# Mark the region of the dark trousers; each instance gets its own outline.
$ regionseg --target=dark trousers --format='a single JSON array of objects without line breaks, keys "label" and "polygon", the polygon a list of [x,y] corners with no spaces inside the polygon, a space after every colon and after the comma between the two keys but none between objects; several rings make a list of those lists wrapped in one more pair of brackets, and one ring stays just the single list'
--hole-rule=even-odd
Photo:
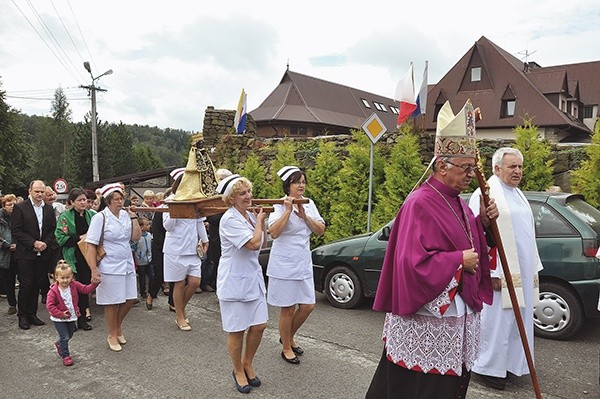
[{"label": "dark trousers", "polygon": [[15,290],[16,275],[15,270],[11,264],[11,268],[0,268],[0,281],[3,285],[2,290],[7,296],[9,306],[13,307],[17,305]]},{"label": "dark trousers", "polygon": [[138,279],[139,291],[142,298],[146,297],[147,290],[147,286],[151,282],[154,275],[153,268],[152,264],[144,265],[139,265],[138,263],[137,270],[137,275]]},{"label": "dark trousers", "polygon": [[48,274],[49,260],[44,260],[40,256],[33,260],[17,260],[18,270],[18,278],[20,283],[18,297],[18,316],[30,318],[36,316],[38,305],[38,294],[43,287],[49,285]]},{"label": "dark trousers", "polygon": [[[86,285],[91,283],[91,272],[90,268],[86,265],[81,265],[77,264],[77,273],[75,274],[76,280]],[[89,294],[84,294],[78,293],[78,305],[81,316],[85,318],[86,310],[90,305]]]},{"label": "dark trousers", "polygon": [[64,322],[54,322],[53,323],[59,335],[58,344],[59,342],[60,353],[59,353],[62,358],[66,357],[70,355],[68,344],[73,335],[76,330],[76,324],[74,321]]},{"label": "dark trousers", "polygon": [[[151,266],[152,264],[153,275],[150,279],[148,289],[148,293],[153,299],[157,298],[157,295],[164,282],[164,272],[163,255],[162,251],[156,251],[152,250],[152,259]],[[168,303],[172,306],[174,306],[173,295],[174,283],[169,283],[169,288]]]}]

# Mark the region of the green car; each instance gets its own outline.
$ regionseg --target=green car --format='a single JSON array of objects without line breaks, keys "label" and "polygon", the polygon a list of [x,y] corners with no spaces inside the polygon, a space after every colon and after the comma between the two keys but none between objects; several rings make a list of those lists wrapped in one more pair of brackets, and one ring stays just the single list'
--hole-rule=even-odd
[{"label": "green car", "polygon": [[[563,340],[573,337],[583,326],[586,318],[599,318],[600,313],[597,309],[600,289],[600,260],[595,257],[600,242],[600,211],[585,202],[582,195],[566,193],[524,192],[532,208],[535,220],[538,249],[544,268],[540,273],[540,302],[535,311],[535,334],[540,337]],[[392,222],[391,221],[374,233],[359,235],[322,245],[312,250],[315,290],[324,293],[333,306],[346,309],[357,307],[366,298],[375,296]],[[462,195],[466,202],[471,194]]]}]

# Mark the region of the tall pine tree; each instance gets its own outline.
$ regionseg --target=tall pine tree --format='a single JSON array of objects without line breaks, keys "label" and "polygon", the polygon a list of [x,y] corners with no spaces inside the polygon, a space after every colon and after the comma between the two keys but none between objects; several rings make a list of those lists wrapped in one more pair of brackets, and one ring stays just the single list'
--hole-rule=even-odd
[{"label": "tall pine tree", "polygon": [[530,190],[535,191],[542,191],[549,187],[553,182],[553,161],[550,157],[551,151],[551,147],[546,141],[541,139],[536,125],[533,125],[533,117],[526,115],[523,119],[523,125],[513,129],[516,137],[515,147],[519,149],[522,153],[524,158],[523,173],[523,178],[519,187],[524,191]]},{"label": "tall pine tree", "polygon": [[26,194],[27,184],[27,175],[32,149],[21,126],[19,115],[5,102],[5,91],[1,90],[2,84],[0,81],[0,189],[3,194],[13,193],[20,195]]},{"label": "tall pine tree", "polygon": [[[338,185],[339,181],[335,178],[342,166],[342,162],[339,157],[335,152],[335,142],[319,142],[319,152],[315,159],[315,164],[313,169],[307,170],[307,181],[306,196],[312,199],[317,207],[321,215],[328,226],[332,216],[331,211],[332,202],[339,191]],[[311,239],[312,245],[317,245],[322,244],[325,240],[324,236],[318,237],[312,235]]]},{"label": "tall pine tree", "polygon": [[591,144],[586,149],[587,159],[581,162],[580,166],[572,172],[572,191],[582,193],[588,203],[595,207],[600,208],[600,118],[597,118],[595,123],[594,132],[592,136]]},{"label": "tall pine tree", "polygon": [[269,186],[266,181],[266,168],[261,163],[259,157],[255,154],[250,154],[247,158],[239,174],[245,177],[251,181],[253,185],[252,192],[254,198],[267,198]]},{"label": "tall pine tree", "polygon": [[271,165],[271,180],[267,190],[267,194],[269,198],[278,198],[283,196],[282,185],[280,177],[276,174],[278,170],[285,166],[292,165],[300,167],[295,158],[295,146],[293,141],[289,140],[281,140],[275,145],[276,156]]},{"label": "tall pine tree", "polygon": [[381,185],[376,186],[377,205],[374,211],[374,230],[383,225],[395,217],[400,207],[422,174],[424,170],[419,150],[419,142],[417,137],[412,133],[410,124],[403,124],[401,133],[391,151],[391,154],[384,167],[385,182]]},{"label": "tall pine tree", "polygon": [[[370,147],[371,143],[363,131],[353,130],[353,136],[354,142],[347,147],[348,155],[342,162],[342,167],[336,176],[338,191],[332,194],[331,217],[331,223],[325,233],[325,241],[329,241],[366,232],[367,228],[369,174],[370,162]],[[373,180],[373,187],[379,185],[383,179],[383,158],[375,146],[374,151]]]}]

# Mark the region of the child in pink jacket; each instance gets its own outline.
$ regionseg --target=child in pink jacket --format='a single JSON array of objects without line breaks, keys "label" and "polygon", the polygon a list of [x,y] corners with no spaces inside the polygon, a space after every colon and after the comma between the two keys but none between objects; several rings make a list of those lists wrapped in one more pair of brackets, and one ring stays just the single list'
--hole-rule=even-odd
[{"label": "child in pink jacket", "polygon": [[80,314],[78,303],[78,293],[85,294],[91,293],[98,285],[94,283],[85,285],[73,279],[73,273],[71,268],[64,260],[60,260],[55,269],[54,275],[55,283],[51,286],[47,296],[46,306],[50,314],[50,318],[54,325],[59,335],[59,340],[54,343],[58,354],[63,360],[64,366],[71,366],[73,362],[69,351],[68,344],[73,335],[76,330],[76,322]]}]

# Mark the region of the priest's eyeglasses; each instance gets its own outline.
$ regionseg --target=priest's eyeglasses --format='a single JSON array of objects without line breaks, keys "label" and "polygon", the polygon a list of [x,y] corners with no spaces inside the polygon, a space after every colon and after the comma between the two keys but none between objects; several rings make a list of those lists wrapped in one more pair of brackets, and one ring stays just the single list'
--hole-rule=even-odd
[{"label": "priest's eyeglasses", "polygon": [[469,174],[473,172],[477,169],[477,166],[475,165],[467,165],[469,164],[462,165],[458,165],[448,160],[446,160],[446,163],[450,164],[459,168],[466,174]]}]

